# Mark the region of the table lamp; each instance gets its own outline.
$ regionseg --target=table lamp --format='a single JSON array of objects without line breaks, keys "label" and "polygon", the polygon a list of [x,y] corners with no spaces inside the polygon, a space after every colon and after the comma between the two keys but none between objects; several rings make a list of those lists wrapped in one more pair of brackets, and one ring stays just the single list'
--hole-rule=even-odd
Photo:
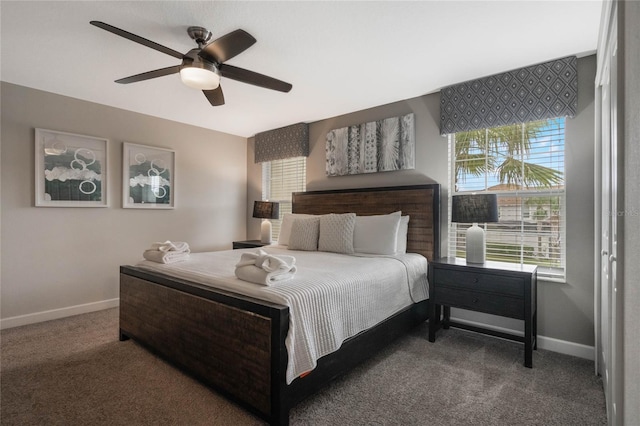
[{"label": "table lamp", "polygon": [[261,225],[261,242],[267,244],[271,244],[271,239],[272,227],[270,219],[279,219],[279,203],[275,202],[261,201],[254,201],[253,218],[259,218],[263,219]]},{"label": "table lamp", "polygon": [[485,244],[485,234],[483,229],[477,225],[479,223],[498,222],[497,194],[471,194],[467,195],[457,195],[452,197],[452,222],[461,223],[472,223],[473,225],[466,230],[466,259],[467,263],[474,263],[481,264],[485,262],[486,253]]}]

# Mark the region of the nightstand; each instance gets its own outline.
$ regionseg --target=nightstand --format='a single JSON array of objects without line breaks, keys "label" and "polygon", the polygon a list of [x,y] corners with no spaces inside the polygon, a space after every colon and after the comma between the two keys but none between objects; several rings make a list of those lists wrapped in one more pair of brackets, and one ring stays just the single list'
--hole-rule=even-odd
[{"label": "nightstand", "polygon": [[257,248],[269,245],[269,243],[263,243],[259,240],[247,240],[243,241],[234,241],[233,244],[233,249],[256,248]]},{"label": "nightstand", "polygon": [[[465,259],[449,258],[439,258],[429,263],[429,282],[430,292],[429,315],[429,342],[435,342],[436,331],[442,328],[447,330],[450,326],[483,333],[525,343],[525,366],[532,368],[532,351],[537,348],[537,266],[488,261],[483,264],[467,264]],[[450,321],[450,307],[464,309],[517,319],[524,320],[524,337],[454,322]]]}]

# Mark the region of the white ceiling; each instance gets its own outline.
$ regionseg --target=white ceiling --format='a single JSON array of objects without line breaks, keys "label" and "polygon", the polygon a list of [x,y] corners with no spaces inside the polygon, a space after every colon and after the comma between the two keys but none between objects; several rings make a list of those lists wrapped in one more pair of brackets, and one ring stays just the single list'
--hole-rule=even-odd
[{"label": "white ceiling", "polygon": [[[3,81],[246,137],[255,133],[299,122],[310,122],[434,92],[447,85],[575,54],[581,56],[596,51],[602,0],[578,1],[487,1],[357,2],[183,1],[2,1],[0,5],[1,23],[1,77]],[[186,33],[187,26],[204,26],[218,37],[241,27],[259,41],[227,63],[281,79],[294,85],[290,93],[277,92],[222,78],[226,105],[212,108],[202,93],[181,84],[178,74],[126,85],[113,83],[115,79],[177,64],[181,61],[88,24],[97,19],[184,53],[196,46]]]}]

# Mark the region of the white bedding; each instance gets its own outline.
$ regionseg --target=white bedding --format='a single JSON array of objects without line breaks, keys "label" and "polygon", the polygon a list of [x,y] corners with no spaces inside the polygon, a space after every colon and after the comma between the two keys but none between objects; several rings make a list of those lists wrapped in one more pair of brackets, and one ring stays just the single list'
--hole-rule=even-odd
[{"label": "white bedding", "polygon": [[271,246],[261,248],[273,255],[293,255],[296,259],[297,271],[294,278],[271,286],[263,286],[240,280],[234,275],[235,266],[243,252],[256,250],[250,249],[200,253],[192,253],[187,261],[171,264],[161,264],[143,260],[137,266],[177,277],[288,306],[290,310],[290,325],[286,342],[289,358],[286,377],[287,385],[302,374],[315,368],[318,359],[340,348],[343,341],[377,324],[405,307],[428,298],[427,261],[423,256],[411,253],[388,256],[348,255],[325,252],[310,252],[289,250],[280,246]]}]

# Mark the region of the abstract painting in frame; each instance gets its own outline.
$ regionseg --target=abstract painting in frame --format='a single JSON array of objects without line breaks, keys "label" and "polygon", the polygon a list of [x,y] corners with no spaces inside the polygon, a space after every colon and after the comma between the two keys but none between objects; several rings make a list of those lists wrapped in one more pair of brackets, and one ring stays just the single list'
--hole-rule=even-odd
[{"label": "abstract painting in frame", "polygon": [[167,149],[129,143],[123,143],[123,208],[170,209],[175,208],[175,151]]},{"label": "abstract painting in frame", "polygon": [[108,139],[36,128],[35,133],[35,205],[39,207],[108,207],[107,188],[107,180]]},{"label": "abstract painting in frame", "polygon": [[395,117],[332,130],[326,135],[326,175],[331,176],[336,176],[413,169],[415,168],[415,131],[414,114],[411,113],[403,116]]}]

